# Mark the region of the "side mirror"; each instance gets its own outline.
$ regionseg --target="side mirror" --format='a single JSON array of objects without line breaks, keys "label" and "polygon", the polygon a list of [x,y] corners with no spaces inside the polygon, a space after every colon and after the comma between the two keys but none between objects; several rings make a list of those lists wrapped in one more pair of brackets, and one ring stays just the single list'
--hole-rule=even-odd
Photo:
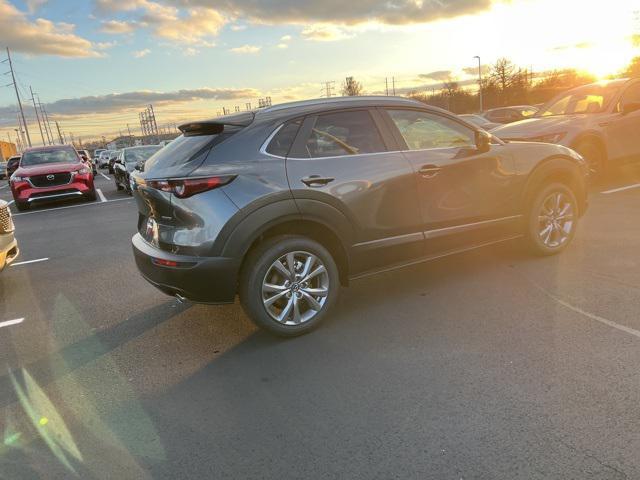
[{"label": "side mirror", "polygon": [[622,107],[622,114],[625,115],[640,110],[640,102],[627,102],[629,103],[625,103]]},{"label": "side mirror", "polygon": [[483,130],[477,130],[475,133],[475,140],[476,148],[480,153],[484,153],[490,151],[490,147],[492,138],[491,134]]}]

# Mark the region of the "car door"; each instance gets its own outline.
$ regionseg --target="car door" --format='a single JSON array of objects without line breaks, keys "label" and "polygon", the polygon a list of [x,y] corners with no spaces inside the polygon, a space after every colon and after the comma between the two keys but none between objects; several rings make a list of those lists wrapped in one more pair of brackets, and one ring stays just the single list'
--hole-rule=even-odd
[{"label": "car door", "polygon": [[620,100],[616,105],[616,112],[611,119],[609,124],[606,128],[608,139],[610,158],[614,160],[640,160],[640,143],[637,138],[640,131],[640,110],[636,110],[628,113],[623,112],[624,106],[628,104],[636,103],[640,104],[640,80],[628,86],[622,94]]},{"label": "car door", "polygon": [[328,112],[305,117],[286,161],[286,167],[291,191],[304,218],[317,218],[331,226],[343,221],[351,227],[352,241],[349,247],[351,273],[356,274],[394,264],[405,263],[423,255],[423,241],[416,180],[411,165],[401,152],[390,151],[391,137],[375,111],[364,108]]},{"label": "car door", "polygon": [[387,109],[383,110],[386,119],[395,128],[395,134],[415,172],[418,184],[418,191],[426,243],[426,254],[431,255],[468,246],[492,241],[512,235],[518,228],[521,217],[518,212],[519,198],[514,159],[507,153],[501,144],[490,145],[482,152],[476,145],[476,130],[446,115],[418,109]]}]

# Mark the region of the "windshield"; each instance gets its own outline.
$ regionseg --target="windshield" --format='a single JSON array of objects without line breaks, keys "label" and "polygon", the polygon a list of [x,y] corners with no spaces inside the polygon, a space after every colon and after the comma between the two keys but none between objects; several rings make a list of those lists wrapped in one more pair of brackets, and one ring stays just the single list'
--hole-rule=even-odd
[{"label": "windshield", "polygon": [[49,150],[42,150],[30,152],[26,152],[22,157],[21,164],[22,167],[34,166],[47,164],[64,163],[78,163],[81,161],[75,151],[68,149],[53,149]]},{"label": "windshield", "polygon": [[128,163],[137,164],[138,162],[145,161],[162,148],[161,146],[150,146],[148,147],[142,147],[133,149],[129,149],[125,150],[124,157],[125,162]]},{"label": "windshield", "polygon": [[542,108],[541,108],[536,117],[546,116],[595,113],[599,113],[605,110],[610,103],[612,99],[618,92],[620,88],[614,86],[593,84],[570,91],[561,96],[554,99]]}]

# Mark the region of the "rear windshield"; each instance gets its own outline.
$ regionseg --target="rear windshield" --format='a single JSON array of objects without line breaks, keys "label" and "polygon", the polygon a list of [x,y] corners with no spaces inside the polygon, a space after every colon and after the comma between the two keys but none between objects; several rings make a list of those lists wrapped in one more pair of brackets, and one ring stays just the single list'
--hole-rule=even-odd
[{"label": "rear windshield", "polygon": [[180,136],[147,160],[145,167],[145,172],[164,170],[168,168],[182,166],[198,158],[202,159],[199,153],[208,148],[211,148],[238,132],[241,129],[230,129],[221,134],[213,135]]},{"label": "rear windshield", "polygon": [[54,149],[50,150],[42,150],[24,153],[20,162],[22,167],[59,163],[78,163],[80,160],[76,152],[69,149]]}]

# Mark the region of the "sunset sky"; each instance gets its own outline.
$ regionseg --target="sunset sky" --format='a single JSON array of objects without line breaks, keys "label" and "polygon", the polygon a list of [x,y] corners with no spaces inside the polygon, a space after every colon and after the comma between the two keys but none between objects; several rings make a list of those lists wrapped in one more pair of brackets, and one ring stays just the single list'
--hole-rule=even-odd
[{"label": "sunset sky", "polygon": [[[257,106],[258,97],[271,96],[274,103],[320,96],[323,81],[335,81],[336,93],[345,76],[353,76],[363,83],[366,93],[383,93],[385,77],[395,76],[397,92],[437,84],[450,75],[461,80],[475,79],[473,55],[481,55],[484,64],[506,56],[517,64],[538,72],[554,68],[573,67],[602,77],[620,70],[635,55],[640,55],[640,0],[608,0],[604,3],[581,0],[329,0],[308,2],[303,0],[0,0],[0,47],[10,46],[28,120],[34,122],[33,107],[29,108],[28,89],[31,84],[52,116],[64,130],[86,139],[102,134],[110,136],[126,130],[127,123],[139,134],[138,114],[149,102],[154,104],[159,125],[215,115],[219,111],[249,102]],[[0,77],[0,139],[5,141],[16,126],[16,97],[12,87],[3,87],[12,80],[7,75]],[[37,127],[31,123],[31,139],[40,142]]]}]

